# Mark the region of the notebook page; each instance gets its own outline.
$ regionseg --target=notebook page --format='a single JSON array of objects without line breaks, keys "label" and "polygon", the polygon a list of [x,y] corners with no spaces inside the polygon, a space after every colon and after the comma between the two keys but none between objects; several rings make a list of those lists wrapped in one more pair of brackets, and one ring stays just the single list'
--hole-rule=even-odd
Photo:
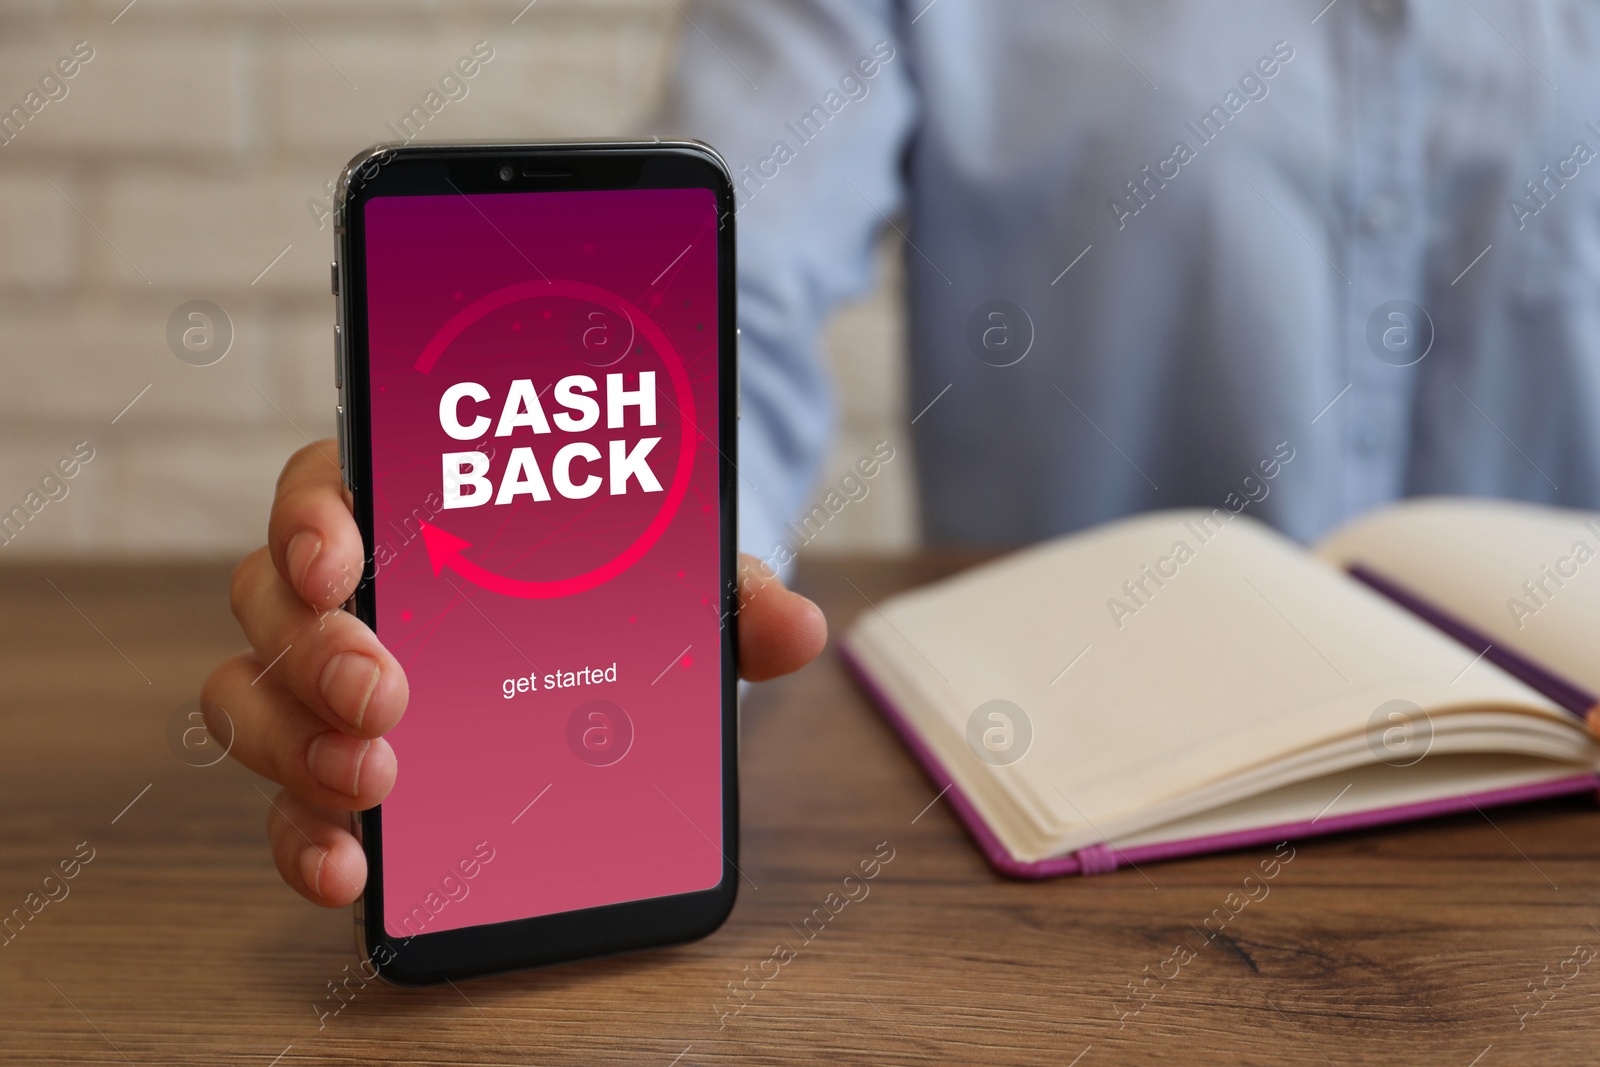
[{"label": "notebook page", "polygon": [[1432,498],[1396,504],[1349,523],[1319,543],[1317,554],[1339,565],[1360,561],[1450,612],[1493,639],[1532,658],[1592,692],[1600,694],[1600,657],[1594,642],[1600,631],[1600,513],[1479,499]]},{"label": "notebook page", "polygon": [[[989,776],[1001,782],[1044,835],[1063,835],[1131,813],[1329,739],[1363,734],[1378,707],[1397,698],[1424,706],[1520,705],[1565,722],[1565,715],[1519,682],[1482,662],[1463,673],[1472,658],[1462,648],[1258,523],[1242,518],[1203,520],[1203,512],[1166,512],[1140,517],[1024,551],[935,585],[885,601],[863,617],[854,638],[896,661],[899,683],[916,691],[903,710],[926,732],[941,731],[957,777]],[[1027,754],[1009,766],[991,767],[958,745],[976,708],[998,698],[1022,708],[1034,734]]]},{"label": "notebook page", "polygon": [[1592,765],[1564,763],[1522,755],[1484,754],[1435,757],[1405,768],[1379,763],[1304,780],[1113,841],[1116,846],[1126,848],[1248,830],[1264,826],[1311,822],[1323,816],[1339,817],[1356,813],[1421,803],[1458,794],[1470,795],[1594,773]]}]

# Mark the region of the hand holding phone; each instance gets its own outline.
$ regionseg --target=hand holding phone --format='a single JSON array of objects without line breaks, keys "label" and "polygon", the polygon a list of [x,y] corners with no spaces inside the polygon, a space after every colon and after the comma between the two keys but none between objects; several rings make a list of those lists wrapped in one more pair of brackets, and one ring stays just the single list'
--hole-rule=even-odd
[{"label": "hand holding phone", "polygon": [[[572,255],[589,226],[614,253],[618,236],[647,252],[649,241],[616,224],[611,216],[643,205],[627,197],[591,203],[587,223],[582,211],[534,212],[544,222],[520,234],[521,248],[504,231],[518,226],[514,200],[484,201],[466,195],[446,176],[451,209],[470,207],[540,278],[514,263],[477,288],[474,312],[457,313],[437,291],[425,294],[440,306],[426,326],[447,325],[430,336],[448,336],[450,323],[465,323],[436,346],[418,342],[404,355],[418,358],[400,370],[426,375],[429,357],[455,361],[450,373],[421,384],[429,410],[415,418],[402,400],[391,406],[380,396],[392,383],[403,391],[421,379],[386,378],[365,362],[358,368],[366,405],[357,434],[345,425],[341,448],[355,493],[344,492],[325,444],[301,452],[284,472],[271,527],[272,545],[246,560],[235,583],[235,606],[256,653],[225,664],[207,685],[206,706],[226,709],[239,724],[240,741],[234,750],[245,763],[284,782],[290,788],[275,801],[272,822],[275,855],[286,880],[312,898],[328,904],[348,901],[366,880],[367,861],[383,871],[377,812],[366,816],[364,850],[340,825],[338,811],[364,808],[386,795],[395,773],[395,753],[377,736],[396,720],[406,701],[406,677],[399,661],[347,615],[329,613],[348,594],[354,577],[388,564],[373,517],[381,515],[401,537],[415,514],[386,514],[381,497],[385,477],[410,464],[419,485],[442,477],[438,494],[428,493],[430,514],[417,522],[426,549],[411,558],[432,565],[432,580],[449,584],[435,592],[425,565],[404,581],[391,580],[401,567],[357,590],[355,604],[364,620],[378,619],[372,592],[376,586],[396,613],[378,632],[400,630],[409,609],[394,606],[397,599],[447,595],[446,609],[467,604],[466,586],[480,598],[469,605],[505,640],[505,647],[520,652],[505,630],[519,631],[519,637],[561,635],[561,620],[582,618],[583,612],[555,610],[543,602],[581,596],[598,588],[612,594],[611,614],[644,589],[656,589],[645,597],[669,604],[675,595],[670,583],[611,581],[643,561],[661,578],[662,565],[694,557],[697,534],[679,525],[655,530],[676,548],[652,555],[650,542],[608,573],[603,563],[573,575],[570,560],[558,553],[519,567],[520,556],[494,556],[495,537],[459,520],[462,514],[492,515],[501,504],[521,505],[524,518],[549,516],[557,529],[576,529],[580,541],[594,543],[599,560],[611,559],[607,538],[630,519],[613,505],[597,523],[586,509],[559,515],[559,507],[599,498],[663,492],[670,485],[684,485],[685,454],[695,446],[690,430],[703,439],[722,438],[722,459],[731,451],[729,347],[725,343],[731,331],[731,233],[717,237],[715,254],[699,257],[700,278],[710,269],[720,279],[710,300],[702,291],[700,313],[666,310],[656,314],[666,294],[656,292],[650,311],[572,276],[583,274],[581,261],[558,286],[540,272],[523,248],[537,247],[570,215],[572,229],[549,244]],[[486,704],[479,693],[457,700],[454,675],[441,675],[435,662],[425,690],[426,724],[432,740],[417,748],[422,770],[390,833],[391,855],[402,861],[419,856],[440,869],[440,893],[429,891],[427,908],[384,908],[382,891],[369,893],[365,947],[396,981],[425,981],[677,940],[714,927],[731,904],[732,808],[724,803],[724,840],[701,872],[687,875],[707,882],[704,892],[686,883],[674,889],[672,863],[650,873],[666,895],[641,892],[638,874],[610,866],[592,846],[639,812],[639,782],[623,775],[585,780],[583,775],[611,766],[630,753],[631,733],[616,730],[615,708],[604,699],[605,688],[618,680],[620,658],[569,655],[526,671],[495,670],[494,700]],[[474,744],[500,754],[519,745],[528,761],[570,776],[575,768],[550,764],[550,707],[573,701],[567,742],[582,766],[566,781],[577,790],[609,782],[592,800],[609,802],[607,791],[618,785],[631,799],[604,811],[605,803],[591,803],[599,820],[574,840],[570,832],[541,840],[538,831],[509,842],[522,848],[521,873],[495,887],[492,877],[517,865],[494,861],[504,853],[489,841],[460,841],[462,856],[444,856],[439,842],[464,830],[471,836],[480,811],[469,803],[441,824],[435,816],[465,793],[483,793],[479,779],[458,776],[438,759],[440,751],[462,752],[459,733],[468,732]],[[761,575],[760,595],[749,600],[749,585],[738,590],[750,608],[738,618],[745,676],[760,679],[795,668],[816,654],[825,635],[819,612],[806,601],[785,592],[767,575]],[[648,744],[656,745],[654,771],[641,776],[662,792],[654,778],[680,771],[677,756],[661,763],[663,729],[708,713],[723,724],[708,735],[723,752],[721,797],[731,800],[731,687],[723,684],[722,710],[693,711],[695,697],[656,696],[635,677],[634,701],[658,720],[647,725]],[[691,191],[707,185],[700,180],[625,177],[626,186],[670,190],[654,200],[645,229],[667,222],[694,223]],[[715,478],[696,494],[708,546],[731,552],[728,463],[723,463],[721,510],[713,505]],[[696,339],[685,332],[720,307],[716,338],[696,349],[704,369],[695,380],[659,358],[670,349],[690,347]],[[545,844],[553,854],[576,848],[587,860],[554,864],[563,874],[535,889],[527,888],[527,873],[549,857],[528,854],[530,841],[536,853]],[[451,347],[452,341],[487,317],[497,328],[529,326],[528,333],[509,341]],[[464,221],[481,230],[473,217],[464,215],[431,234],[434,244],[419,251],[448,259]],[[439,202],[438,179],[423,175],[422,187],[391,186],[387,210],[408,199]],[[491,721],[502,698],[519,714],[531,713],[546,720],[532,734],[514,719],[501,731]],[[403,210],[387,237],[408,240],[428,231],[427,211],[407,218]],[[672,789],[711,789],[707,796],[716,804],[715,765],[679,779]],[[678,266],[694,267],[693,239],[655,275],[652,288]],[[402,428],[378,453],[369,416]],[[686,309],[695,303],[693,272],[677,290]],[[419,300],[405,299],[383,322],[410,314]],[[601,167],[597,173],[603,188],[617,184],[617,171]],[[384,255],[367,259],[389,266],[402,260],[392,245]],[[712,389],[698,399],[708,418],[694,420],[695,389]],[[683,630],[695,628],[695,613],[680,606]],[[723,557],[722,583],[731,589],[731,555]],[[701,214],[700,234],[716,228],[712,212]],[[464,173],[469,184],[483,162],[480,152]],[[598,441],[551,432],[598,431]],[[552,168],[531,167],[537,178],[562,170],[559,159]],[[409,958],[395,965],[392,952],[397,945],[407,948]],[[675,323],[676,338],[663,333],[656,318]],[[644,539],[624,530],[623,546],[636,546]],[[323,777],[350,785],[330,794]],[[669,441],[653,465],[649,457],[665,436]],[[404,288],[409,275],[403,270],[388,279]],[[433,921],[447,905],[455,911],[448,921]],[[501,219],[498,225],[481,210],[486,202]],[[464,904],[473,889],[486,890],[471,906]],[[584,206],[581,198],[567,197],[560,207]],[[590,932],[561,938],[588,921]],[[418,176],[420,171],[395,168],[399,177]],[[493,449],[494,437],[506,438],[507,448]],[[395,880],[403,882],[410,876],[401,866]],[[524,933],[520,947],[507,931]],[[537,160],[548,165],[554,157],[546,151]],[[636,656],[624,670],[638,674]],[[381,474],[374,493],[374,459]],[[718,607],[704,596],[698,606]],[[677,431],[676,441],[658,425]],[[637,264],[623,263],[623,276]],[[344,368],[345,383],[355,375]],[[369,338],[361,337],[364,357]],[[623,652],[635,651],[622,639]],[[405,923],[414,916],[417,930]]]},{"label": "hand holding phone", "polygon": [[[328,907],[347,907],[359,896],[368,878],[365,856],[350,829],[349,812],[369,808],[385,799],[398,771],[383,734],[400,720],[407,696],[404,672],[363,623],[341,609],[340,583],[361,572],[361,539],[337,470],[326,459],[336,455],[336,441],[326,438],[293,453],[280,476],[268,526],[269,543],[246,557],[234,572],[231,607],[253,647],[219,665],[203,686],[202,698],[214,735],[235,737],[231,755],[252,770],[284,786],[272,797],[266,820],[273,861],[285,883],[311,902]],[[815,604],[767,576],[754,556],[742,555],[739,623],[742,677],[759,682],[791,673],[815,658],[826,640],[826,623]],[[325,717],[312,709],[331,660],[351,649],[373,655],[386,675],[367,703],[363,731],[355,731],[342,716]],[[313,740],[322,735],[333,745],[373,740],[359,775],[336,776],[337,789],[313,780],[307,766]],[[277,656],[291,643],[307,650],[301,657]],[[341,784],[353,778],[359,782],[355,796],[346,796]]]}]

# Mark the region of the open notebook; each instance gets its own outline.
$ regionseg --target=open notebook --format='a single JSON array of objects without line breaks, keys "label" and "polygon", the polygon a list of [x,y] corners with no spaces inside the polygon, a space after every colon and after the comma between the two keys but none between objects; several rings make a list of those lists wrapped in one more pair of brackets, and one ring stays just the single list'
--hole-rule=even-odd
[{"label": "open notebook", "polygon": [[867,609],[840,645],[844,657],[956,809],[995,867],[1020,878],[1106,871],[1122,865],[1596,789],[1600,749],[1582,719],[1600,688],[1600,515],[1482,500],[1426,499],[1393,506],[1355,520],[1308,551],[1257,521],[1222,510],[1156,512],[1031,547]]}]

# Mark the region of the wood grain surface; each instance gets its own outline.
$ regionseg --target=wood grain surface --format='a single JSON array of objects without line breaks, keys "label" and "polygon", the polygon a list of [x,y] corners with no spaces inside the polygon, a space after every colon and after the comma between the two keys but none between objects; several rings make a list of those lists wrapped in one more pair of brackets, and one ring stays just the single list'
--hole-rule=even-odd
[{"label": "wood grain surface", "polygon": [[[1214,939],[1202,927],[1274,852],[1266,848],[1039,884],[1009,881],[992,874],[934,789],[832,656],[749,695],[743,716],[743,870],[751,877],[728,924],[706,941],[669,950],[419,991],[357,981],[349,911],[318,911],[279,883],[264,845],[265,783],[230,762],[195,768],[168,747],[169,726],[215,661],[243,643],[226,607],[225,566],[66,567],[0,569],[0,915],[44,899],[45,875],[93,849],[66,889],[0,942],[0,1060],[6,1063],[269,1064],[858,1064],[1381,1063],[1472,1065],[1593,1063],[1600,1028],[1600,816],[1585,799],[1304,842]],[[800,581],[840,629],[872,600],[954,569],[960,559],[926,558],[811,565]],[[845,875],[891,849],[893,859],[844,906]]]}]

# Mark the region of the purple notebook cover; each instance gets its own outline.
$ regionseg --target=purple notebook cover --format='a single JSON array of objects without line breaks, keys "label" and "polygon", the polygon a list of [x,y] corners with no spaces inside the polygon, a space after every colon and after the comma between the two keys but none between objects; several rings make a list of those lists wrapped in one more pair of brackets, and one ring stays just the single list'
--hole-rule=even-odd
[{"label": "purple notebook cover", "polygon": [[[1006,848],[909,721],[850,650],[847,638],[837,646],[842,660],[900,736],[936,786],[940,788],[991,865],[1002,874],[1019,879],[1040,879],[1072,874],[1104,874],[1123,866],[1249,847],[1562,796],[1597,792],[1597,777],[1588,773],[1539,783],[1307,821],[1285,823],[1124,849],[1101,843],[1064,855],[1031,862],[1018,860]],[[1435,606],[1363,568],[1351,568],[1358,579],[1401,604],[1477,652],[1493,644],[1479,632]],[[1593,706],[1595,701],[1579,688],[1517,655],[1531,670],[1510,672],[1576,713],[1576,705]]]}]

